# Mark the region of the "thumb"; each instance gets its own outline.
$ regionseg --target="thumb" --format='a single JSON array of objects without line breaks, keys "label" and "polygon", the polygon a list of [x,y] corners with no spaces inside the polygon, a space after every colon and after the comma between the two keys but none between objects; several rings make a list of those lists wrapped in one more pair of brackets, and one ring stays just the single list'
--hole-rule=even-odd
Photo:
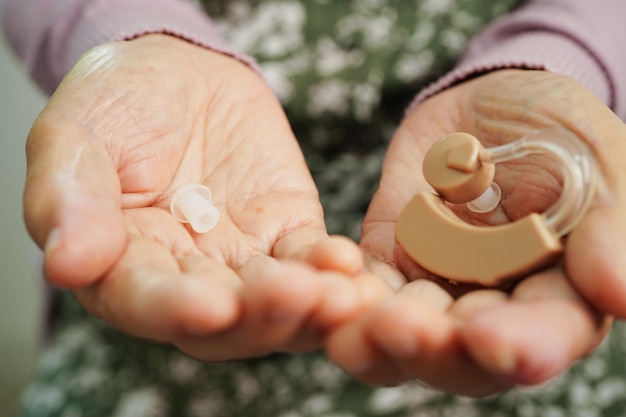
[{"label": "thumb", "polygon": [[569,235],[565,258],[568,274],[576,287],[593,306],[602,312],[610,314],[622,319],[626,318],[626,251],[626,205],[622,204],[613,206],[602,207],[593,209],[576,229]]},{"label": "thumb", "polygon": [[[568,273],[576,288],[600,311],[626,319],[626,242],[626,125],[612,114],[601,119],[604,123],[588,125],[583,128],[587,130],[585,134],[597,158],[604,182],[600,188],[595,204],[583,220],[568,237],[565,259]],[[599,110],[608,112],[608,108]]]},{"label": "thumb", "polygon": [[27,162],[27,173],[24,196],[24,216],[27,228],[33,239],[44,251],[44,272],[51,284],[66,288],[77,288],[92,284],[110,268],[121,254],[126,244],[126,235],[121,209],[121,193],[117,172],[103,144],[93,139],[86,128],[47,116],[45,110],[32,127],[26,146]]}]

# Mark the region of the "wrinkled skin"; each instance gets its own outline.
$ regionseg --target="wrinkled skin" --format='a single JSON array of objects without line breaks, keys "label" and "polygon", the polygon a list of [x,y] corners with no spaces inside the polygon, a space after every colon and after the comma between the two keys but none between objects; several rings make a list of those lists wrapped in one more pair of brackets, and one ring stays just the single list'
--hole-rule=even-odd
[{"label": "wrinkled skin", "polygon": [[[626,316],[626,286],[620,274],[624,266],[622,242],[626,221],[620,214],[624,206],[624,126],[582,86],[562,77],[539,72],[501,71],[468,82],[433,97],[408,115],[392,142],[383,169],[382,181],[364,222],[362,248],[344,238],[327,235],[316,189],[280,105],[258,75],[236,60],[164,35],[148,35],[132,41],[103,45],[87,53],[67,75],[32,128],[27,145],[28,171],[24,198],[25,220],[32,237],[45,250],[44,269],[50,283],[73,291],[86,309],[130,335],[174,344],[192,356],[208,361],[258,356],[273,351],[304,351],[325,345],[332,359],[359,379],[374,383],[397,383],[416,378],[444,390],[472,395],[485,395],[521,383],[538,383],[560,372],[594,348],[605,334],[609,315]],[[509,294],[492,290],[463,293],[419,269],[393,242],[395,217],[415,192],[428,188],[419,175],[422,155],[435,138],[459,129],[475,134],[489,145],[512,140],[532,128],[555,125],[569,128],[587,141],[596,151],[611,195],[599,201],[568,240],[563,269],[559,267],[528,277]],[[222,218],[215,230],[199,236],[173,219],[168,212],[169,197],[178,187],[192,181],[209,185]],[[558,181],[533,178],[533,187],[514,188],[516,167],[511,165],[509,174],[497,179],[508,197],[497,217],[473,219],[488,223],[518,218],[530,210],[528,195],[544,207],[558,194]]]},{"label": "wrinkled skin", "polygon": [[[610,315],[626,317],[626,262],[624,258],[626,223],[626,129],[620,120],[580,84],[563,76],[539,71],[504,70],[485,75],[444,91],[411,110],[393,138],[384,163],[381,183],[364,220],[362,246],[375,260],[370,270],[382,271],[398,290],[397,294],[375,309],[333,332],[327,344],[331,357],[354,376],[368,382],[390,384],[416,379],[444,390],[474,396],[488,395],[515,385],[540,383],[565,370],[574,362],[594,349],[606,333],[611,321]],[[395,221],[402,209],[416,192],[430,189],[420,172],[423,156],[434,140],[452,132],[461,131],[473,134],[489,147],[513,141],[537,129],[558,126],[575,133],[590,145],[597,158],[605,182],[590,211],[568,238],[562,264],[533,274],[508,291],[453,285],[425,271],[413,262],[394,240]],[[517,219],[533,211],[541,211],[553,203],[560,193],[558,168],[545,159],[531,162],[519,160],[499,166],[496,177],[504,196],[500,209],[488,214],[473,214],[456,206],[459,216],[474,224],[497,224]]]},{"label": "wrinkled skin", "polygon": [[[258,74],[239,61],[165,35],[148,35],[132,41],[103,45],[85,54],[65,78],[33,126],[27,143],[28,169],[25,196],[25,221],[35,241],[45,249],[44,273],[52,284],[73,290],[84,307],[130,335],[173,343],[192,356],[205,360],[220,360],[254,356],[277,350],[299,351],[319,348],[324,334],[332,327],[356,314],[386,288],[363,271],[363,256],[357,245],[345,238],[327,236],[318,195],[299,148],[278,101]],[[172,192],[186,183],[201,183],[210,187],[222,219],[212,232],[199,235],[170,216],[168,205]]]}]

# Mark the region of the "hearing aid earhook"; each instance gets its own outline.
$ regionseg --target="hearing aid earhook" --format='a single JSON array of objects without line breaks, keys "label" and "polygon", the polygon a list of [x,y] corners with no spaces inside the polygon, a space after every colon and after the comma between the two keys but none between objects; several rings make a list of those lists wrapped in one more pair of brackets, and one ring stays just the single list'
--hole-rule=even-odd
[{"label": "hearing aid earhook", "polygon": [[[396,227],[396,239],[411,258],[426,270],[454,281],[480,284],[487,286],[497,286],[553,262],[564,250],[560,239],[577,225],[591,205],[597,187],[598,173],[592,152],[584,142],[565,130],[550,129],[537,131],[512,143],[486,149],[474,136],[464,133],[455,133],[439,139],[426,154],[423,165],[424,177],[438,194],[421,191],[410,201],[399,216]],[[496,164],[523,157],[531,154],[546,154],[556,159],[562,171],[562,190],[559,199],[544,213],[532,213],[514,222],[499,226],[481,227],[465,223],[455,215],[446,202],[467,203],[470,210],[482,212],[488,211],[498,206],[500,195],[499,187],[493,182]]]}]

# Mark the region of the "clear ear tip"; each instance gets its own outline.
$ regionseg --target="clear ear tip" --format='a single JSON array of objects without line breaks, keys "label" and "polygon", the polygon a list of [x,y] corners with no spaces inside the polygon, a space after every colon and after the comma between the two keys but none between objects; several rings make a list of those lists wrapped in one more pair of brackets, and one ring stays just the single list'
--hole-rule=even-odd
[{"label": "clear ear tip", "polygon": [[205,233],[211,230],[217,225],[220,215],[219,211],[212,203],[212,195],[209,188],[200,184],[189,184],[178,189],[172,197],[170,205],[170,210],[174,218],[181,223],[189,223],[193,230],[198,233]]},{"label": "clear ear tip", "polygon": [[497,183],[492,182],[489,188],[480,196],[474,200],[466,204],[469,210],[476,213],[485,213],[489,212],[493,210],[499,205],[501,197],[501,190]]}]

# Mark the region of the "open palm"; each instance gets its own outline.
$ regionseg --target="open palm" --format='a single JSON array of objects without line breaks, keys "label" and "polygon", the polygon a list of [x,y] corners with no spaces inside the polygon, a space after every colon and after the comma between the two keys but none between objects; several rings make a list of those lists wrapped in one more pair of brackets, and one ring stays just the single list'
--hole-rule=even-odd
[{"label": "open palm", "polygon": [[[238,61],[165,35],[150,35],[131,41],[100,46],[86,54],[66,77],[34,125],[28,140],[28,173],[25,196],[26,222],[35,240],[45,248],[45,271],[51,283],[73,289],[85,308],[132,335],[174,343],[187,353],[202,359],[217,360],[258,355],[277,349],[298,350],[317,347],[326,329],[358,311],[361,301],[356,284],[362,265],[359,248],[344,239],[327,237],[317,191],[279,104],[257,73]],[[215,229],[201,236],[173,219],[168,210],[169,198],[179,186],[197,182],[209,186],[222,217]]]},{"label": "open palm", "polygon": [[[444,390],[471,395],[487,395],[514,385],[539,383],[567,369],[574,361],[590,352],[606,332],[608,320],[595,309],[624,317],[624,263],[623,259],[625,222],[623,217],[625,188],[626,130],[621,121],[581,85],[568,78],[544,72],[511,70],[494,72],[452,88],[430,99],[411,111],[394,137],[384,163],[381,183],[363,223],[362,245],[373,258],[387,265],[388,279],[399,288],[397,295],[370,314],[343,327],[332,335],[328,344],[331,356],[354,375],[369,382],[394,383],[417,378]],[[569,236],[563,264],[529,276],[509,292],[452,284],[427,272],[410,259],[394,239],[395,223],[402,209],[417,192],[431,190],[420,171],[424,154],[436,139],[459,130],[475,135],[488,147],[510,142],[541,128],[560,127],[575,133],[590,144],[597,157],[612,197],[600,197],[577,229]],[[555,201],[561,191],[556,167],[543,160],[541,170],[525,162],[516,161],[500,168],[495,175],[504,195],[501,208],[493,213],[478,215],[459,209],[459,214],[472,223],[489,224],[513,221],[533,211],[542,211]]]}]

